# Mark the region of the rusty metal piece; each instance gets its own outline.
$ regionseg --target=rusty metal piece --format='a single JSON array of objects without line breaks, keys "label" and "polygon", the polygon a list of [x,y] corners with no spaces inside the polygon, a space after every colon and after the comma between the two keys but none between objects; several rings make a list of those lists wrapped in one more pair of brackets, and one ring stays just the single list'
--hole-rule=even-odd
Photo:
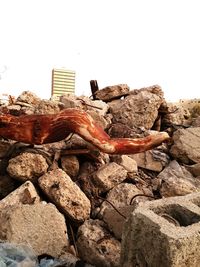
[{"label": "rusty metal piece", "polygon": [[66,138],[71,133],[75,133],[98,148],[101,151],[110,154],[132,154],[142,152],[153,148],[168,140],[170,136],[165,132],[159,132],[143,138],[133,139],[135,138],[111,138],[93,119],[90,115],[83,111],[75,108],[70,108],[64,110],[57,114],[39,115],[22,115],[17,117],[9,114],[0,115],[0,136],[9,139],[30,144],[34,144],[38,145],[60,141]]}]

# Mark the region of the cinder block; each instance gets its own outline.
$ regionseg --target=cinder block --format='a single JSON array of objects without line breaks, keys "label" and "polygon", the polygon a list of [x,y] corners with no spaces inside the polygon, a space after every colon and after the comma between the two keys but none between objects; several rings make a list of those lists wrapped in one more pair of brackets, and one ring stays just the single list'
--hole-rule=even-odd
[{"label": "cinder block", "polygon": [[195,193],[185,196],[175,197],[147,202],[140,204],[125,223],[122,236],[121,267],[143,266],[154,267],[199,267],[200,265],[200,193]]}]

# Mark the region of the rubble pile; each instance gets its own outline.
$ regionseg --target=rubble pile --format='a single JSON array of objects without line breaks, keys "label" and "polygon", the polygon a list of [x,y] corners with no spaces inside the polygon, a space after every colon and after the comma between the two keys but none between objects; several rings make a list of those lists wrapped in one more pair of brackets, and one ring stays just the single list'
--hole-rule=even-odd
[{"label": "rubble pile", "polygon": [[190,113],[189,109],[166,102],[161,87],[157,85],[132,91],[126,84],[103,88],[95,93],[95,100],[84,96],[64,95],[60,97],[59,101],[49,100],[42,100],[29,91],[25,91],[15,100],[6,105],[0,107],[2,113],[7,113],[17,116],[35,114],[55,114],[64,109],[71,108],[81,109],[89,113],[100,126],[113,138],[123,138],[128,137],[137,138],[147,136],[150,131],[166,131],[171,137],[171,141],[149,151],[130,155],[109,155],[99,151],[76,134],[71,134],[65,139],[59,142],[34,146],[0,138],[0,240],[15,244],[22,244],[31,247],[38,258],[49,256],[63,261],[63,266],[76,266],[80,262],[84,266],[118,267],[120,260],[121,237],[124,221],[140,202],[173,196],[179,196],[200,191],[200,117]]}]

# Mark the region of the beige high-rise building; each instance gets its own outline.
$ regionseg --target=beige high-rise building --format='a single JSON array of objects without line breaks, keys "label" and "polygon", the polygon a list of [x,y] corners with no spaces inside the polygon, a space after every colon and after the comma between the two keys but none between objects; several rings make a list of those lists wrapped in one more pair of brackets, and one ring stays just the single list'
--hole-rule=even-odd
[{"label": "beige high-rise building", "polygon": [[52,91],[51,95],[55,97],[58,97],[62,95],[67,93],[71,94],[75,94],[75,71],[63,69],[58,69],[56,68],[52,70]]}]

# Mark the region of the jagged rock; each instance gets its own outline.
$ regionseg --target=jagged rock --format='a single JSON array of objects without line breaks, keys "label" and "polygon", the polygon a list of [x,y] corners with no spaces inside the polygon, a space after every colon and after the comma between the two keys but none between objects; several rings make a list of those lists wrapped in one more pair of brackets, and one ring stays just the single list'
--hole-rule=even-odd
[{"label": "jagged rock", "polygon": [[95,265],[97,267],[119,267],[120,249],[120,242],[116,239],[110,235],[110,233],[106,230],[105,225],[102,221],[98,220],[91,220],[91,219],[84,222],[84,224],[79,227],[78,232],[77,246],[80,257],[84,260],[90,263]]},{"label": "jagged rock", "polygon": [[101,192],[106,192],[126,179],[127,175],[127,170],[126,170],[121,166],[115,163],[116,162],[111,162],[100,167],[93,175],[93,180],[96,185]]},{"label": "jagged rock", "polygon": [[13,179],[8,175],[0,175],[0,199],[1,199],[5,197],[17,187],[16,181]]},{"label": "jagged rock", "polygon": [[12,243],[20,244],[24,244],[30,246],[34,251],[38,255],[46,254],[55,257],[59,257],[63,250],[67,250],[66,249],[69,243],[68,242],[67,230],[64,217],[56,208],[53,204],[39,203],[31,205],[21,205],[5,209],[0,213],[0,239],[5,240]]},{"label": "jagged rock", "polygon": [[113,209],[113,207],[107,202],[108,201],[111,203],[117,208],[122,207],[128,205],[130,205],[131,200],[135,195],[142,194],[142,191],[138,189],[135,185],[128,183],[122,183],[116,186],[108,192],[106,199],[107,201],[105,201],[102,204],[100,208],[100,214],[103,215],[106,208],[107,209]]},{"label": "jagged rock", "polygon": [[15,103],[17,104],[17,102],[21,102],[26,103],[31,105],[35,105],[39,103],[41,100],[37,95],[29,91],[23,91],[17,98]]},{"label": "jagged rock", "polygon": [[185,124],[187,119],[190,117],[190,113],[188,109],[185,108],[179,104],[176,105],[172,103],[165,103],[165,113],[163,117],[162,118],[162,124],[166,126],[180,125],[184,125]]},{"label": "jagged rock", "polygon": [[7,209],[12,206],[18,206],[24,204],[29,204],[38,203],[40,200],[40,198],[33,184],[29,181],[27,181],[4,198],[0,201],[0,212]]},{"label": "jagged rock", "polygon": [[129,156],[137,162],[138,167],[144,168],[150,170],[158,172],[162,171],[163,168],[167,165],[168,165],[170,159],[168,155],[167,154],[155,149],[151,150],[144,152],[131,155]]},{"label": "jagged rock", "polygon": [[64,212],[64,214],[71,218],[75,222],[79,223],[89,218],[91,206],[90,201],[77,185],[77,184],[73,182],[70,178],[63,170],[59,169],[54,170],[50,171],[39,178],[39,185],[44,192],[52,202]]},{"label": "jagged rock", "polygon": [[200,163],[195,164],[190,166],[185,166],[187,170],[191,172],[194,177],[198,177],[199,176],[200,178]]},{"label": "jagged rock", "polygon": [[17,116],[20,115],[21,110],[21,106],[19,105],[10,105],[8,106],[7,107],[7,108],[10,114]]},{"label": "jagged rock", "polygon": [[61,159],[61,166],[64,171],[71,177],[72,177],[72,178],[77,176],[79,171],[79,162],[76,156],[74,155],[68,155],[66,156],[62,156]]},{"label": "jagged rock", "polygon": [[147,89],[135,90],[131,94],[124,98],[126,99],[119,101],[118,105],[114,105],[110,107],[110,111],[113,116],[113,123],[121,123],[127,125],[131,128],[139,127],[143,126],[146,129],[151,129],[158,115],[158,110],[160,106],[163,101],[160,90],[158,94],[158,92],[145,88]]},{"label": "jagged rock", "polygon": [[113,99],[119,98],[128,94],[130,89],[128,85],[126,84],[118,84],[120,85],[108,86],[102,89],[95,92],[95,96],[97,100],[98,99],[105,101],[109,101]]},{"label": "jagged rock", "polygon": [[103,220],[107,225],[109,229],[114,235],[118,240],[121,240],[123,229],[124,224],[126,220],[134,209],[135,209],[135,206],[131,205],[127,205],[127,206],[120,207],[116,210],[118,210],[118,212],[114,209],[105,209],[104,213]]},{"label": "jagged rock", "polygon": [[191,126],[194,127],[200,127],[200,116],[197,117],[192,119],[192,121]]},{"label": "jagged rock", "polygon": [[158,178],[162,179],[162,183],[161,187],[160,192],[163,198],[164,197],[179,196],[188,194],[193,192],[197,192],[200,191],[200,179],[194,178],[190,172],[183,166],[180,166],[177,161],[174,160],[170,162],[170,163],[158,176]]},{"label": "jagged rock", "polygon": [[38,178],[46,172],[49,166],[48,165],[45,158],[41,155],[32,153],[25,152],[9,160],[9,164],[8,165],[7,170],[10,176],[18,180],[22,181],[31,180],[32,182],[36,182]]},{"label": "jagged rock", "polygon": [[100,113],[93,110],[89,110],[88,112],[90,115],[98,124],[99,125],[104,129],[105,129],[109,127],[111,122],[110,122],[103,117],[103,116],[99,114]]},{"label": "jagged rock", "polygon": [[49,100],[41,100],[35,107],[35,114],[55,114],[60,112],[64,107],[64,105],[62,103]]},{"label": "jagged rock", "polygon": [[134,159],[129,156],[125,155],[119,156],[121,155],[113,155],[115,156],[111,156],[113,162],[115,162],[120,165],[129,172],[133,173],[137,173],[138,168],[136,167],[138,167],[137,163]]},{"label": "jagged rock", "polygon": [[194,128],[180,129],[175,132],[174,131],[173,137],[174,145],[171,147],[170,152],[175,159],[177,159],[186,164],[196,163],[200,163],[200,127],[196,127]]}]

